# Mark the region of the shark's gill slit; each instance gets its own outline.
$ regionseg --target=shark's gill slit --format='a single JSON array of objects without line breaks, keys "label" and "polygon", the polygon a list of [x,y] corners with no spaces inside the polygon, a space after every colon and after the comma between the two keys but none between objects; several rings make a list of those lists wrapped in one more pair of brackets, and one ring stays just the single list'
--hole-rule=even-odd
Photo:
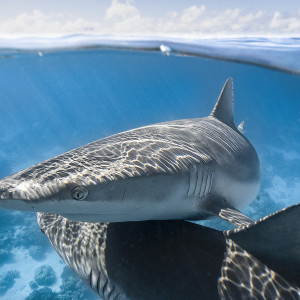
[{"label": "shark's gill slit", "polygon": [[201,198],[205,196],[206,196],[207,181],[209,170],[207,166],[204,169],[203,167],[202,173],[201,184],[201,188],[199,196]]},{"label": "shark's gill slit", "polygon": [[207,174],[205,188],[204,192],[204,196],[206,196],[209,192],[211,187],[212,179],[212,174],[213,174],[211,170],[209,169],[207,169]]},{"label": "shark's gill slit", "polygon": [[190,167],[189,172],[189,182],[188,193],[188,197],[192,196],[193,195],[196,188],[196,176],[197,168],[195,166],[191,166],[193,167]]},{"label": "shark's gill slit", "polygon": [[207,194],[209,194],[211,190],[211,188],[213,181],[214,175],[214,171],[212,171],[210,175],[210,180],[208,189]]},{"label": "shark's gill slit", "polygon": [[201,188],[202,175],[202,171],[200,166],[197,166],[196,169],[196,185],[194,193],[194,197],[195,196],[199,195]]}]

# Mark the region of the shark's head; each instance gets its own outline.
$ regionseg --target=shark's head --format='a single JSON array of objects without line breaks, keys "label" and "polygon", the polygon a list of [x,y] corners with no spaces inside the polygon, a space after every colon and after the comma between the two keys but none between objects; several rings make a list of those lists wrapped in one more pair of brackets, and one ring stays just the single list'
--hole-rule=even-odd
[{"label": "shark's head", "polygon": [[[5,208],[17,210],[50,212],[64,214],[73,213],[73,211],[85,213],[93,213],[95,201],[101,201],[101,197],[99,197],[99,188],[103,193],[110,194],[114,197],[119,190],[116,186],[118,181],[107,187],[107,179],[103,175],[103,164],[97,167],[96,161],[102,160],[91,149],[97,148],[90,145],[86,145],[37,164],[0,180],[0,206]],[[86,154],[84,151],[91,150]]]},{"label": "shark's head", "polygon": [[[118,200],[121,200],[124,195],[124,190],[125,180],[120,180],[122,176],[116,172],[112,176],[113,170],[109,169],[103,169],[103,164],[98,165],[95,160],[102,161],[96,154],[89,159],[84,155],[87,148],[92,149],[93,145],[89,144],[40,163],[0,180],[0,206],[9,209],[28,211],[58,213],[65,216],[74,215],[85,215],[84,220],[94,220],[93,216],[98,216],[102,214],[107,215],[122,213]],[[125,205],[129,210],[131,205]],[[88,155],[92,154],[88,151]]]},{"label": "shark's head", "polygon": [[[77,203],[73,200],[80,202],[92,197],[88,194],[93,184],[80,180],[71,174],[64,173],[68,176],[62,176],[58,173],[51,175],[51,171],[47,166],[51,160],[49,160],[7,177],[0,181],[0,203],[2,207],[20,210],[54,212],[58,212],[62,213],[64,210],[62,206],[70,202]],[[66,211],[70,210],[70,205],[67,210],[67,206]]]}]

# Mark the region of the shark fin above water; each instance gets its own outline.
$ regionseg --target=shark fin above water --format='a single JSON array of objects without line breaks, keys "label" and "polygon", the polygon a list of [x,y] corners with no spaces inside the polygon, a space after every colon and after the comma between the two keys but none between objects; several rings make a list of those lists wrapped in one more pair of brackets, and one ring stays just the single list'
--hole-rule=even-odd
[{"label": "shark fin above water", "polygon": [[[104,299],[159,300],[181,300],[185,299],[222,300],[250,299],[254,289],[268,295],[285,295],[285,299],[300,299],[300,284],[299,255],[300,241],[299,236],[300,204],[285,209],[251,224],[229,231],[223,232],[184,221],[155,221],[95,224],[72,221],[55,214],[37,213],[39,225],[63,260]],[[288,275],[291,265],[296,266]],[[285,250],[278,253],[280,247]]]}]

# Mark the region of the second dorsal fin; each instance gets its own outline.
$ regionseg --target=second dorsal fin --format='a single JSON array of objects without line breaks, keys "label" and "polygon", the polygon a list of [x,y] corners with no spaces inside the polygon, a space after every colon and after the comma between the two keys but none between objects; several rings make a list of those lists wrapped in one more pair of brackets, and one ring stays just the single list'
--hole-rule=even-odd
[{"label": "second dorsal fin", "polygon": [[217,102],[211,114],[211,115],[224,123],[229,126],[235,129],[236,127],[234,123],[233,105],[234,101],[233,92],[233,82],[232,78],[228,78],[224,85]]}]

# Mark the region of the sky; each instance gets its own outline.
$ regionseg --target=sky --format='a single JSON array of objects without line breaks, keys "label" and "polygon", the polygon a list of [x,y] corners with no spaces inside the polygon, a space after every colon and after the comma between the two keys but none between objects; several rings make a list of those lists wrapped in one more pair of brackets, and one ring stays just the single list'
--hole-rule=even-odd
[{"label": "sky", "polygon": [[83,1],[59,0],[46,1],[34,0],[14,0],[6,1],[0,0],[1,7],[0,14],[0,36],[33,35],[64,35],[80,33],[95,34],[153,35],[172,36],[259,36],[300,36],[300,0],[277,1],[273,0],[253,0],[249,1],[243,0],[187,0],[183,1],[179,0],[152,1],[142,0],[87,0]]}]

